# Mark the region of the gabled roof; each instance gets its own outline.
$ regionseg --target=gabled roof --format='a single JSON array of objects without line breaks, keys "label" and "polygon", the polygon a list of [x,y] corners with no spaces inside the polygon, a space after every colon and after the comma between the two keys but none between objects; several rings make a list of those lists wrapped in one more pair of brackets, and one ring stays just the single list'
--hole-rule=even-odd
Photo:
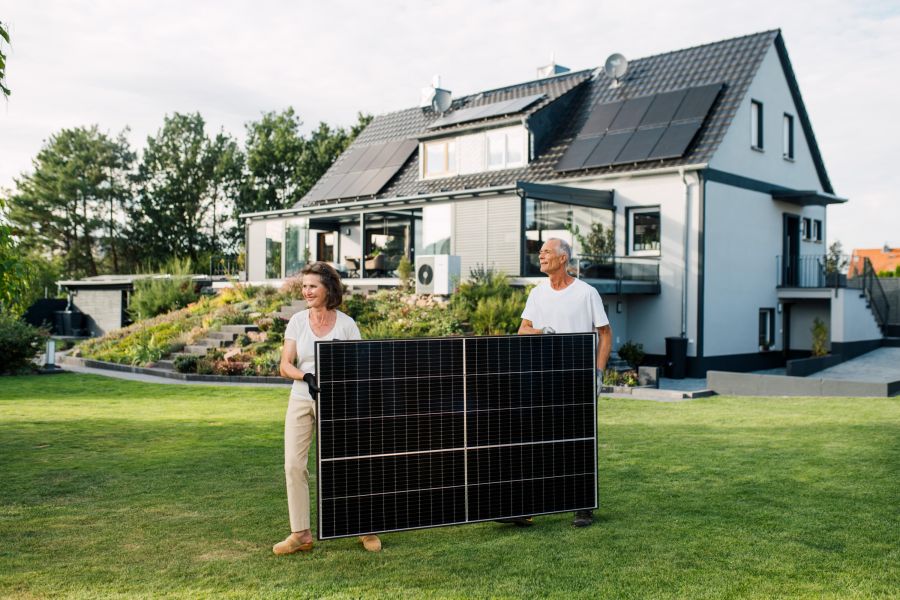
[{"label": "gabled roof", "polygon": [[894,272],[900,265],[900,248],[890,248],[886,246],[884,248],[874,249],[853,249],[851,263],[854,265],[861,264],[859,259],[865,258],[869,259],[876,274],[885,271]]},{"label": "gabled roof", "polygon": [[[630,61],[628,74],[619,87],[613,87],[602,69],[578,71],[470,95],[454,100],[451,111],[543,93],[544,98],[516,117],[530,119],[545,109],[556,110],[555,125],[547,134],[549,140],[530,163],[522,168],[485,172],[423,181],[419,180],[418,152],[414,152],[403,166],[373,198],[388,198],[435,194],[448,191],[487,188],[514,184],[521,180],[536,182],[560,182],[585,175],[634,172],[663,167],[673,167],[708,163],[724,137],[769,48],[775,43],[824,191],[833,194],[779,30],[772,30]],[[555,169],[560,158],[581,129],[595,104],[705,85],[722,82],[725,86],[686,153],[677,158],[562,172]],[[469,129],[471,124],[429,130],[429,125],[441,116],[430,109],[413,108],[376,117],[325,175],[295,207],[325,205],[351,199],[323,199],[322,185],[332,174],[340,171],[341,161],[354,149],[396,140],[420,138]]]}]

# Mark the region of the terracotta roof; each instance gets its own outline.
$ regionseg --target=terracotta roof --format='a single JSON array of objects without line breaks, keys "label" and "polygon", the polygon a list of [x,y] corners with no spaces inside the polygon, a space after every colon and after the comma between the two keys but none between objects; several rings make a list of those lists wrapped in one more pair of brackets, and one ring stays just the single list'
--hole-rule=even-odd
[{"label": "terracotta roof", "polygon": [[875,249],[854,249],[852,253],[851,265],[856,265],[860,263],[863,258],[868,258],[871,263],[876,274],[885,271],[895,272],[900,265],[900,248],[889,248],[888,247]]}]

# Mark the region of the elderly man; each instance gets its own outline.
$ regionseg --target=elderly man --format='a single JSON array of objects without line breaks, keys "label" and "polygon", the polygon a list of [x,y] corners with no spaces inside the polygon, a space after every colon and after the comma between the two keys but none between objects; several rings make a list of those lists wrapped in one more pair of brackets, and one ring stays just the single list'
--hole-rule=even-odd
[{"label": "elderly man", "polygon": [[[542,246],[539,254],[540,270],[548,276],[547,280],[533,288],[529,294],[518,334],[538,334],[546,332],[567,333],[592,332],[596,329],[599,339],[596,363],[598,386],[602,383],[602,375],[610,355],[612,342],[612,331],[599,294],[595,288],[569,275],[567,267],[572,255],[571,247],[566,241],[556,238],[550,238]],[[573,525],[577,527],[585,527],[593,522],[592,510],[582,510],[575,513]],[[516,522],[521,526],[527,522]]]}]

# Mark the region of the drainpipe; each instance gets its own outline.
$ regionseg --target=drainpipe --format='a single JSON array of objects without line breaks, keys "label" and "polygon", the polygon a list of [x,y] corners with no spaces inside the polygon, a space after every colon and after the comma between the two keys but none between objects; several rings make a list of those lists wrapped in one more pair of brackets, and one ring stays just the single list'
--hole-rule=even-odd
[{"label": "drainpipe", "polygon": [[682,166],[679,170],[679,174],[685,187],[684,229],[683,242],[684,261],[683,274],[682,293],[681,338],[687,338],[688,291],[690,258],[689,252],[690,236],[690,224],[691,188],[693,184],[688,183],[686,172]]}]

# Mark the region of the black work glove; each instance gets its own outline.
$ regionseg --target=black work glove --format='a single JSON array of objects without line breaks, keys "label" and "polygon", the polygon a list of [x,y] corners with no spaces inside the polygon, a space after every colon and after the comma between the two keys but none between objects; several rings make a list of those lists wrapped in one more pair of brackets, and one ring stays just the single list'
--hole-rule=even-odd
[{"label": "black work glove", "polygon": [[317,400],[319,389],[316,378],[314,374],[310,373],[306,373],[303,377],[303,381],[307,383],[311,397],[315,400]]}]

